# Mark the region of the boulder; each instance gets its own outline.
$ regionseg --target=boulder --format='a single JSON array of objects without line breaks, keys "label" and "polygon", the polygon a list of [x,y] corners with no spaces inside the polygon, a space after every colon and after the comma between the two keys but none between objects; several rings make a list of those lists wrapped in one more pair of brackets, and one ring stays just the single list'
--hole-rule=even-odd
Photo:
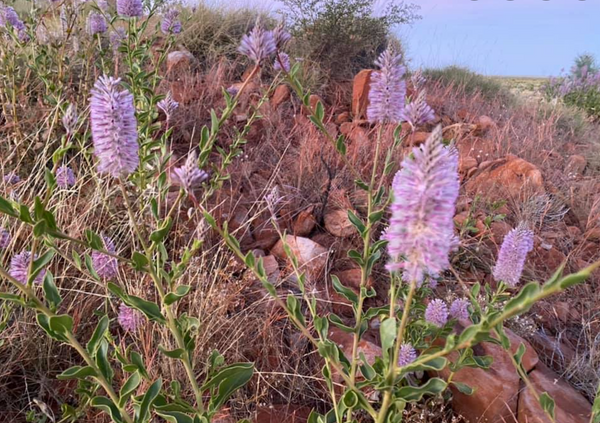
[{"label": "boulder", "polygon": [[190,52],[185,50],[179,51],[174,51],[168,54],[166,62],[167,66],[167,73],[178,73],[184,71],[189,70],[194,60],[194,56]]},{"label": "boulder", "polygon": [[[309,276],[313,278],[318,277],[324,269],[327,261],[328,250],[319,244],[307,238],[290,235],[286,235],[285,241],[297,259],[300,269],[306,271]],[[283,241],[280,239],[274,246],[271,251],[274,256],[281,259],[288,259],[283,247]]]},{"label": "boulder", "polygon": [[290,90],[288,86],[284,84],[280,84],[275,90],[270,100],[273,109],[277,109],[280,105],[289,100],[290,96]]},{"label": "boulder", "polygon": [[327,212],[324,217],[324,222],[326,230],[333,235],[341,238],[350,236],[356,232],[356,230],[352,224],[348,216],[348,212],[343,209],[335,209]]},{"label": "boulder", "polygon": [[350,122],[351,118],[350,117],[350,113],[347,111],[345,111],[336,116],[335,121],[336,124],[340,125],[347,122]]},{"label": "boulder", "polygon": [[508,155],[507,157],[490,162],[486,166],[480,165],[480,169],[465,185],[466,191],[471,195],[475,195],[479,194],[491,201],[505,200],[510,198],[514,199],[527,198],[533,194],[541,194],[545,193],[544,183],[541,171],[534,165],[524,160],[513,155]]},{"label": "boulder", "polygon": [[274,283],[279,279],[280,273],[279,265],[274,255],[268,255],[263,257],[263,265],[269,282]]},{"label": "boulder", "polygon": [[292,229],[293,234],[297,236],[308,236],[313,230],[316,224],[316,220],[313,214],[314,206],[300,212],[294,221]]},{"label": "boulder", "polygon": [[[546,392],[555,400],[555,423],[588,423],[591,415],[591,405],[587,400],[565,381],[561,380],[558,375],[540,363],[529,375],[529,379],[538,394]],[[530,390],[522,382],[522,390],[518,404],[518,423],[551,423],[549,417],[545,414],[538,401]]]},{"label": "boulder", "polygon": [[[520,379],[507,352],[500,345],[484,342],[473,348],[477,355],[490,355],[494,361],[488,370],[476,368],[463,368],[454,374],[453,381],[464,383],[474,389],[474,393],[470,395],[462,394],[454,384],[450,386],[453,396],[452,407],[468,421],[473,422],[502,423],[515,421],[512,416],[516,415],[519,390]],[[522,361],[524,369],[528,371],[534,368],[538,362],[538,357],[531,345],[508,329],[504,329],[511,342],[511,353],[514,354],[522,342],[526,346],[526,352]],[[445,379],[450,375],[450,371],[447,367],[439,375]],[[452,353],[448,358],[454,361],[457,357],[457,353]]]},{"label": "boulder", "polygon": [[366,112],[369,102],[368,96],[370,87],[371,74],[374,70],[362,70],[354,77],[352,95],[352,113],[355,120],[358,120],[366,118]]}]

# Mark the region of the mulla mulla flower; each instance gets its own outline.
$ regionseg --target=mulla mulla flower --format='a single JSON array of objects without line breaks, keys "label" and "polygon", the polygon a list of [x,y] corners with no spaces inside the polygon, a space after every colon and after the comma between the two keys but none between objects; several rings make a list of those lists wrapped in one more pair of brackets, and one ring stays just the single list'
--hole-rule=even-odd
[{"label": "mulla mulla flower", "polygon": [[[116,258],[98,251],[92,251],[92,263],[94,269],[100,278],[105,279],[110,279],[115,277],[118,272],[118,263]],[[105,250],[113,255],[116,252],[115,247],[111,239],[103,235],[102,237]]]},{"label": "mulla mulla flower", "polygon": [[9,24],[11,26],[17,31],[20,32],[25,31],[26,28],[24,23],[20,19],[14,8],[0,4],[0,26],[5,27]]},{"label": "mulla mulla flower", "polygon": [[413,154],[404,158],[401,168],[397,173],[392,183],[393,195],[390,223],[383,238],[388,241],[388,252],[391,259],[387,266],[389,271],[403,271],[403,279],[408,282],[414,282],[420,287],[426,275],[435,276],[449,267],[449,254],[456,244],[453,219],[456,201],[459,193],[458,154],[454,147],[447,147],[443,144],[441,126],[437,126],[427,140],[420,146],[413,149]]},{"label": "mulla mulla flower", "polygon": [[6,249],[9,245],[11,240],[11,236],[9,232],[4,228],[0,228],[0,249]]},{"label": "mulla mulla flower", "polygon": [[95,155],[98,159],[98,169],[100,173],[108,173],[115,177],[125,177],[135,171],[139,164],[137,133],[137,125],[132,95],[126,90],[118,91],[120,79],[105,76],[101,76],[97,81],[91,91],[92,95],[90,103],[91,128]]},{"label": "mulla mulla flower", "polygon": [[[26,285],[28,278],[29,274],[29,270],[31,258],[31,251],[24,250],[19,254],[13,256],[10,263],[9,274],[15,279],[21,283]],[[45,270],[42,270],[36,277],[34,280],[34,283],[41,284],[45,275]],[[36,257],[33,259],[37,259],[37,255]]]},{"label": "mulla mulla flower", "polygon": [[290,59],[288,54],[281,52],[280,51],[275,59],[274,64],[274,70],[284,70],[289,73],[291,66]]},{"label": "mulla mulla flower", "polygon": [[182,188],[187,192],[191,192],[205,180],[208,178],[208,174],[198,168],[197,159],[197,155],[195,151],[189,152],[189,154],[184,165],[172,170],[171,177],[173,184]]},{"label": "mulla mulla flower", "polygon": [[62,119],[63,126],[65,129],[68,135],[72,135],[75,133],[76,125],[78,121],[77,107],[74,103],[70,103],[65,112]]},{"label": "mulla mulla flower", "polygon": [[400,367],[404,367],[410,364],[416,360],[417,356],[416,351],[411,344],[407,343],[403,343],[400,347],[398,355],[398,359],[397,364]]},{"label": "mulla mulla flower", "polygon": [[117,0],[116,4],[117,12],[120,16],[127,17],[141,17],[143,13],[143,5],[141,0]]},{"label": "mulla mulla flower", "polygon": [[19,183],[21,180],[20,176],[14,172],[9,172],[11,173],[6,174],[3,179],[5,184],[9,185],[13,185]]},{"label": "mulla mulla flower", "polygon": [[157,107],[164,112],[168,121],[170,120],[175,110],[179,107],[179,103],[174,100],[170,91],[166,95],[164,99],[160,100],[157,104]]},{"label": "mulla mulla flower", "polygon": [[469,318],[469,314],[468,307],[470,304],[468,300],[464,298],[458,298],[453,301],[450,306],[449,313],[452,318],[459,320],[465,320]]},{"label": "mulla mulla flower", "polygon": [[401,116],[404,121],[408,122],[413,129],[420,126],[435,120],[434,110],[426,103],[426,94],[425,90],[421,90],[416,98],[407,105],[406,105],[401,113]]},{"label": "mulla mulla flower", "polygon": [[87,31],[90,35],[94,35],[106,32],[108,28],[108,25],[105,18],[102,14],[96,12],[92,12],[88,15],[87,22]]},{"label": "mulla mulla flower", "polygon": [[164,14],[163,19],[161,23],[161,31],[165,34],[179,34],[182,29],[181,23],[178,18],[179,14],[179,11],[175,9],[170,9]]},{"label": "mulla mulla flower", "polygon": [[69,167],[65,165],[61,165],[56,171],[56,182],[59,187],[64,189],[69,188],[75,185],[76,179],[73,170]]},{"label": "mulla mulla flower", "polygon": [[275,41],[273,36],[273,32],[264,30],[258,23],[249,34],[243,36],[242,40],[238,49],[239,52],[245,55],[257,64],[258,64],[272,55],[277,49]]},{"label": "mulla mulla flower", "polygon": [[442,327],[446,324],[448,320],[448,316],[449,312],[446,304],[443,300],[439,299],[433,299],[427,306],[425,312],[425,320],[433,325],[438,327]]},{"label": "mulla mulla flower", "polygon": [[369,105],[367,109],[367,117],[370,123],[399,123],[402,117],[401,113],[404,108],[406,92],[406,84],[403,78],[405,73],[405,68],[401,63],[402,56],[395,53],[389,46],[379,57],[375,63],[381,70],[375,71],[371,74],[371,83],[368,97],[369,99]]},{"label": "mulla mulla flower", "polygon": [[506,235],[501,246],[497,261],[493,271],[494,278],[498,281],[502,281],[511,287],[515,287],[518,283],[522,274],[527,255],[533,248],[533,242],[534,234],[523,222]]},{"label": "mulla mulla flower", "polygon": [[122,303],[119,308],[119,313],[117,319],[121,327],[127,331],[135,332],[140,325],[143,321],[143,317],[140,312]]},{"label": "mulla mulla flower", "polygon": [[271,31],[274,42],[277,50],[281,50],[289,41],[291,38],[291,34],[284,28],[283,24],[279,24],[275,29]]}]

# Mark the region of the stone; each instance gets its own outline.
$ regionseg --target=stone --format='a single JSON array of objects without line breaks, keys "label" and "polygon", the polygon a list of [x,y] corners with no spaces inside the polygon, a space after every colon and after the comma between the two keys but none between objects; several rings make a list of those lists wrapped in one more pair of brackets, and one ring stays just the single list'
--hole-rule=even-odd
[{"label": "stone", "polygon": [[548,276],[554,273],[558,267],[566,261],[566,256],[554,247],[550,245],[550,248],[544,248],[547,246],[542,243],[535,248],[533,252],[530,253],[530,262],[538,271],[543,272]]},{"label": "stone", "polygon": [[541,171],[535,165],[513,155],[508,155],[507,157],[494,161],[483,167],[483,162],[480,166],[480,170],[465,184],[466,191],[471,195],[475,195],[479,194],[492,201],[511,199],[523,199],[535,194],[541,194],[545,193],[544,182]]},{"label": "stone", "polygon": [[345,111],[336,116],[335,121],[336,124],[340,125],[344,123],[349,122],[351,121],[350,114],[348,111]]},{"label": "stone", "polygon": [[[452,407],[468,421],[473,422],[503,423],[513,421],[512,416],[516,414],[520,379],[507,352],[500,345],[484,342],[474,347],[475,355],[490,355],[494,361],[488,370],[464,367],[454,374],[453,381],[465,383],[476,390],[472,395],[462,394],[454,385],[450,386],[453,396]],[[522,342],[526,348],[522,363],[526,372],[532,369],[538,364],[539,358],[530,344],[508,329],[504,329],[511,342],[511,354],[517,351]],[[446,380],[450,374],[450,370],[447,368],[438,374]],[[451,353],[448,358],[454,361],[457,357],[457,353]]]},{"label": "stone", "polygon": [[[286,235],[285,241],[297,259],[301,271],[306,271],[309,276],[313,278],[320,276],[326,265],[328,254],[328,250],[319,244],[307,238],[290,235]],[[280,239],[271,250],[271,254],[278,258],[289,260],[283,248],[283,241]]]},{"label": "stone", "polygon": [[273,109],[277,109],[280,105],[289,100],[290,96],[290,90],[288,86],[284,84],[280,84],[275,90],[270,100],[271,105]]},{"label": "stone", "polygon": [[417,146],[425,142],[429,136],[431,134],[428,132],[419,131],[412,133],[408,138],[408,144],[411,146]]},{"label": "stone", "polygon": [[316,220],[313,214],[314,206],[300,212],[294,221],[292,229],[293,234],[297,236],[308,236],[313,230],[316,224]]},{"label": "stone", "polygon": [[[546,392],[555,400],[555,419],[556,423],[589,423],[591,412],[591,405],[587,400],[565,381],[561,380],[559,376],[551,370],[540,363],[529,375],[529,379],[538,394]],[[522,390],[518,404],[518,423],[551,423],[550,418],[545,414],[538,401],[530,390],[529,390],[522,381]]]},{"label": "stone", "polygon": [[463,175],[468,175],[469,171],[477,167],[478,163],[476,158],[468,156],[463,156],[459,157],[459,173]]},{"label": "stone", "polygon": [[167,73],[178,73],[189,70],[194,60],[194,56],[190,52],[185,50],[179,51],[174,51],[168,54],[166,62],[167,66]]},{"label": "stone", "polygon": [[477,126],[476,130],[480,132],[481,133],[485,133],[496,126],[496,124],[493,119],[492,120],[489,116],[483,115],[477,119]]},{"label": "stone", "polygon": [[304,406],[289,404],[281,405],[262,406],[257,408],[256,412],[256,416],[254,420],[255,423],[306,423],[310,414],[312,409]]},{"label": "stone", "polygon": [[356,231],[350,220],[348,216],[348,211],[341,209],[335,209],[327,212],[324,217],[324,221],[326,230],[333,235],[341,238],[349,236],[357,232]]},{"label": "stone", "polygon": [[582,175],[587,165],[587,160],[584,156],[580,155],[571,155],[567,163],[565,171],[566,171],[567,175],[578,176]]},{"label": "stone", "polygon": [[[338,345],[348,360],[351,360],[353,341],[353,334],[344,331],[330,324],[330,326],[328,339]],[[382,357],[382,348],[364,337],[359,342],[357,348],[357,356],[361,357],[359,353],[363,353],[368,364],[373,365],[377,357]]]},{"label": "stone", "polygon": [[275,256],[271,255],[263,256],[263,265],[269,282],[274,283],[279,279],[280,273],[279,265]]},{"label": "stone", "polygon": [[366,113],[369,103],[368,97],[369,93],[371,76],[373,70],[368,69],[366,70],[362,70],[354,77],[352,95],[352,113],[355,120],[366,118]]},{"label": "stone", "polygon": [[369,143],[368,133],[366,129],[361,127],[355,123],[351,122],[345,122],[340,125],[340,133],[346,136],[351,142],[360,144]]}]

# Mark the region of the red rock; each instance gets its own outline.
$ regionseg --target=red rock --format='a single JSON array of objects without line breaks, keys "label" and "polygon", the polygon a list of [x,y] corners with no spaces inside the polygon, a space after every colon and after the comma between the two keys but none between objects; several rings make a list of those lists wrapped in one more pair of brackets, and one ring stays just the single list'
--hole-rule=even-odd
[{"label": "red rock", "polygon": [[587,165],[587,160],[584,156],[578,155],[572,155],[569,159],[565,170],[568,175],[578,176],[582,175]]},{"label": "red rock", "polygon": [[477,167],[478,163],[476,158],[468,156],[461,156],[463,157],[459,157],[459,172],[464,175],[467,175],[471,169],[473,169]]},{"label": "red rock", "polygon": [[188,51],[183,50],[181,51],[174,51],[168,54],[166,62],[167,66],[167,73],[177,73],[185,71],[190,69],[192,64],[194,60],[194,56]]},{"label": "red rock", "polygon": [[408,137],[408,141],[409,145],[413,146],[417,146],[425,142],[429,136],[431,134],[428,132],[418,131],[413,133]]},{"label": "red rock", "polygon": [[478,118],[477,123],[477,128],[476,130],[482,133],[485,133],[496,126],[496,124],[489,116],[483,115]]},{"label": "red rock", "polygon": [[291,404],[284,405],[277,405],[258,407],[256,411],[256,417],[254,421],[256,423],[306,423],[310,414],[312,409],[307,407]]},{"label": "red rock", "polygon": [[545,193],[542,174],[540,170],[534,165],[524,160],[512,155],[506,157],[492,162],[484,167],[482,162],[480,169],[465,185],[466,191],[471,195],[480,194],[491,201],[504,200],[508,198],[518,199],[526,197],[527,198],[533,194],[538,194]]},{"label": "red rock", "polygon": [[344,124],[342,123],[351,122],[350,113],[346,111],[347,112],[343,112],[336,116],[335,123],[339,125]]},{"label": "red rock", "polygon": [[[555,419],[556,423],[588,423],[591,415],[591,405],[587,400],[566,382],[560,379],[558,375],[541,364],[529,374],[529,379],[539,395],[541,393],[546,392],[555,400]],[[518,404],[518,423],[550,423],[551,421],[541,407],[538,401],[529,389],[522,383],[522,390]]]},{"label": "red rock", "polygon": [[324,221],[326,230],[333,235],[341,238],[349,236],[357,232],[356,231],[350,220],[348,216],[348,211],[341,209],[336,209],[327,212],[324,217]]},{"label": "red rock", "polygon": [[[454,374],[453,381],[465,383],[476,390],[471,396],[460,393],[454,385],[450,386],[453,396],[452,407],[468,421],[475,422],[503,423],[513,421],[512,416],[516,414],[520,379],[507,352],[500,345],[484,342],[474,348],[477,355],[488,355],[493,357],[493,362],[489,370],[474,368],[463,368]],[[511,354],[515,352],[521,343],[525,344],[526,352],[523,358],[523,366],[527,372],[537,365],[538,361],[537,355],[529,343],[516,335],[512,331],[505,329],[507,335],[511,341]],[[446,380],[450,372],[448,368],[439,373]],[[448,357],[453,360],[457,359],[457,354],[453,353]]]},{"label": "red rock", "polygon": [[289,100],[290,96],[290,90],[288,86],[283,83],[276,88],[270,101],[273,109],[277,109],[280,105]]},{"label": "red rock", "polygon": [[275,283],[279,279],[280,273],[279,265],[274,255],[268,255],[263,258],[263,265],[268,279],[271,283]]},{"label": "red rock", "polygon": [[530,253],[531,257],[531,262],[538,271],[545,272],[548,276],[553,273],[566,260],[566,256],[551,245],[549,249],[543,248],[546,246],[542,244],[536,247],[532,253]]},{"label": "red rock", "polygon": [[316,220],[313,214],[314,206],[300,212],[294,221],[292,230],[294,235],[301,236],[308,236],[313,230],[316,224]]},{"label": "red rock", "polygon": [[[286,242],[294,255],[296,256],[300,269],[307,271],[308,275],[314,278],[319,276],[324,269],[327,261],[328,250],[310,239],[291,235],[286,235]],[[283,241],[280,239],[271,250],[272,255],[281,259],[288,259],[283,247]]]},{"label": "red rock", "polygon": [[352,142],[362,144],[368,142],[368,137],[367,130],[352,122],[345,122],[340,125],[340,133],[344,135]]},{"label": "red rock", "polygon": [[361,70],[354,78],[352,96],[352,113],[355,119],[361,119],[366,118],[366,112],[369,102],[368,97],[372,70]]},{"label": "red rock", "polygon": [[563,369],[568,367],[576,357],[576,351],[570,346],[568,342],[563,339],[559,340],[556,337],[539,332],[536,332],[531,338],[532,343],[538,352],[546,357],[547,363],[550,363],[556,366]]},{"label": "red rock", "polygon": [[[353,334],[344,331],[330,324],[329,335],[329,339],[340,347],[346,358],[351,359],[353,342]],[[360,353],[363,353],[367,362],[372,365],[375,361],[377,357],[382,357],[382,352],[381,347],[367,340],[363,337],[358,343],[357,352],[357,356],[360,356]]]}]

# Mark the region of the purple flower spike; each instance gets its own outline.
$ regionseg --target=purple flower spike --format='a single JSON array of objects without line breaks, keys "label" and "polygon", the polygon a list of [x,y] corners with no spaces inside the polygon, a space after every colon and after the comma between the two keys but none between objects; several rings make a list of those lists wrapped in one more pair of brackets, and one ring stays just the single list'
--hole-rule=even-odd
[{"label": "purple flower spike", "polygon": [[402,119],[410,124],[413,129],[420,126],[435,120],[434,110],[426,103],[426,94],[424,89],[418,95],[416,99],[407,105],[405,107],[401,114]]},{"label": "purple flower spike", "polygon": [[[18,254],[12,257],[10,265],[9,274],[18,281],[23,284],[27,283],[29,272],[29,268],[31,257],[31,253],[27,249]],[[33,282],[37,284],[41,284],[45,275],[45,270],[42,270],[36,277]],[[33,259],[37,259],[37,255],[36,257]]]},{"label": "purple flower spike", "polygon": [[90,107],[91,125],[95,156],[99,159],[98,169],[100,173],[108,173],[115,177],[124,177],[135,171],[139,163],[135,109],[133,103],[133,95],[126,90],[118,91],[120,79],[105,76],[101,76],[95,84],[91,92]]},{"label": "purple flower spike", "polygon": [[[117,259],[113,257],[98,251],[92,251],[92,263],[94,269],[100,278],[105,279],[112,279],[118,274],[118,264]],[[113,254],[116,251],[113,243],[111,239],[105,236],[102,236],[105,250]]]},{"label": "purple flower spike", "polygon": [[288,43],[291,38],[291,34],[284,28],[283,24],[279,24],[272,32],[272,36],[275,43],[277,49],[280,50]]},{"label": "purple flower spike", "polygon": [[127,331],[135,332],[141,324],[143,322],[143,318],[140,312],[122,303],[119,308],[118,321],[121,326]]},{"label": "purple flower spike", "polygon": [[407,156],[402,163],[402,167],[395,176],[392,186],[394,198],[391,207],[391,215],[389,227],[384,235],[388,243],[388,252],[391,259],[387,266],[389,271],[404,270],[403,279],[407,282],[415,281],[419,287],[427,274],[434,277],[449,267],[449,254],[456,244],[453,219],[456,201],[459,193],[458,154],[454,147],[447,147],[442,143],[442,126],[437,126],[424,144],[413,149],[413,158]]},{"label": "purple flower spike", "polygon": [[443,327],[447,323],[448,317],[449,312],[446,304],[443,300],[439,299],[433,299],[428,305],[425,312],[425,317],[426,321],[438,327]]},{"label": "purple flower spike", "polygon": [[173,114],[175,110],[179,107],[179,103],[173,100],[171,92],[168,92],[164,99],[157,103],[157,107],[164,112],[168,122]]},{"label": "purple flower spike", "polygon": [[0,249],[6,249],[9,245],[11,240],[11,236],[9,232],[4,228],[0,228]]},{"label": "purple flower spike", "polygon": [[276,50],[276,46],[272,31],[265,31],[258,23],[249,34],[243,36],[240,46],[238,50],[241,54],[245,55],[257,64],[258,64],[272,55]]},{"label": "purple flower spike", "polygon": [[20,33],[26,29],[25,25],[20,19],[14,8],[0,4],[0,27],[6,27],[8,23],[16,30]]},{"label": "purple flower spike", "polygon": [[11,172],[7,174],[6,174],[3,179],[5,184],[9,185],[13,185],[18,183],[22,180],[21,179],[15,172]]},{"label": "purple flower spike", "polygon": [[105,17],[99,13],[93,12],[88,15],[87,22],[87,30],[89,34],[93,36],[97,34],[107,32],[108,26]]},{"label": "purple flower spike", "polygon": [[522,274],[527,255],[533,248],[533,240],[534,234],[523,222],[506,235],[501,246],[497,261],[493,271],[494,278],[498,281],[502,281],[511,287],[515,287],[518,283]]},{"label": "purple flower spike", "polygon": [[397,363],[399,367],[405,367],[413,362],[417,359],[417,355],[416,351],[411,344],[407,343],[403,343],[400,347],[398,357],[398,363]]},{"label": "purple flower spike", "polygon": [[450,307],[449,313],[452,318],[459,320],[464,320],[469,319],[468,307],[471,303],[469,301],[463,298],[460,298],[453,301]]},{"label": "purple flower spike", "polygon": [[383,123],[398,123],[401,119],[401,113],[404,107],[406,92],[406,84],[403,78],[405,72],[405,68],[401,63],[401,54],[395,54],[390,47],[383,52],[375,63],[381,70],[371,73],[371,84],[369,94],[369,105],[367,109],[367,115],[369,122],[374,123],[378,122]]},{"label": "purple flower spike", "polygon": [[[274,69],[277,71],[284,70],[289,73],[291,67],[289,55],[285,54],[287,53],[280,52],[276,58],[274,62]],[[282,69],[282,65],[283,63],[283,67]]]},{"label": "purple flower spike", "polygon": [[124,17],[141,17],[143,13],[143,5],[141,0],[117,0],[117,13]]},{"label": "purple flower spike", "polygon": [[186,191],[190,192],[208,178],[208,174],[198,168],[197,159],[197,155],[195,151],[189,152],[189,154],[184,165],[173,170],[171,174],[171,178],[174,185],[181,187]]},{"label": "purple flower spike", "polygon": [[164,15],[163,19],[161,23],[161,31],[165,34],[179,34],[182,29],[181,22],[177,19],[179,15],[179,11],[175,9],[169,9]]},{"label": "purple flower spike", "polygon": [[76,179],[73,171],[69,166],[63,165],[58,168],[56,172],[56,182],[59,187],[64,189],[69,188],[75,185]]}]

